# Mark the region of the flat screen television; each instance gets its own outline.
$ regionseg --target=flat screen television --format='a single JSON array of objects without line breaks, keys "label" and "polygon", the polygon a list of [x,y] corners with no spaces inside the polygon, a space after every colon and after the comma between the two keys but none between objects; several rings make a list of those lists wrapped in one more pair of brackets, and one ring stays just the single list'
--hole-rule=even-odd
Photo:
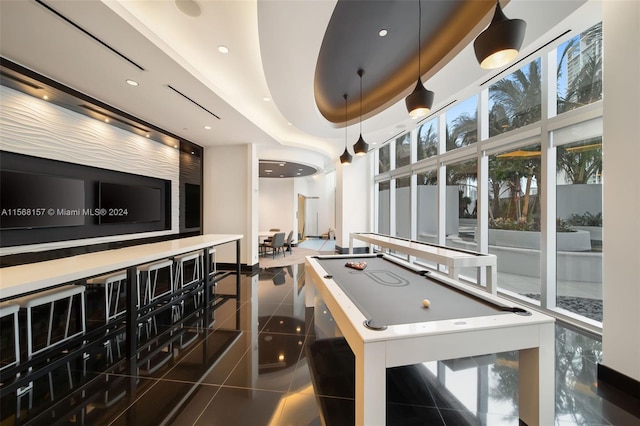
[{"label": "flat screen television", "polygon": [[99,182],[99,210],[100,208],[99,221],[100,224],[118,223],[140,223],[161,221],[163,217],[163,196],[161,188],[138,185],[131,185],[107,182]]},{"label": "flat screen television", "polygon": [[185,183],[185,211],[184,215],[185,219],[185,228],[199,228],[201,225],[200,211],[201,213],[200,200],[200,185]]},{"label": "flat screen television", "polygon": [[79,226],[85,224],[85,184],[84,180],[48,175],[8,170],[0,170],[0,229],[22,229],[52,227]]}]

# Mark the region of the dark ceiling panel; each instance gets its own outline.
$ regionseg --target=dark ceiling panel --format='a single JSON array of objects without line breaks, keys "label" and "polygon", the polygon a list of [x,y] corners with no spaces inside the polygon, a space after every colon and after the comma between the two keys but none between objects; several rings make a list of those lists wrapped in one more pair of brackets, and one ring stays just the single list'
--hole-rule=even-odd
[{"label": "dark ceiling panel", "polygon": [[[369,0],[365,1],[339,0],[327,28],[320,51],[315,73],[314,90],[317,106],[325,118],[334,123],[345,122],[344,100],[343,94],[348,94],[347,120],[357,119],[360,113],[360,82],[357,72],[360,67],[365,71],[362,80],[362,111],[364,115],[388,106],[410,91],[415,84],[418,73],[418,2],[403,0]],[[421,17],[421,74],[429,76],[435,72],[439,62],[456,48],[461,49],[460,42],[469,36],[470,31],[495,7],[495,0],[454,0],[422,1]],[[389,34],[382,38],[377,33],[384,28]],[[437,97],[437,88],[428,88],[435,91]]]},{"label": "dark ceiling panel", "polygon": [[316,168],[303,164],[289,161],[267,160],[259,160],[259,177],[264,178],[285,178],[310,176],[317,172]]}]

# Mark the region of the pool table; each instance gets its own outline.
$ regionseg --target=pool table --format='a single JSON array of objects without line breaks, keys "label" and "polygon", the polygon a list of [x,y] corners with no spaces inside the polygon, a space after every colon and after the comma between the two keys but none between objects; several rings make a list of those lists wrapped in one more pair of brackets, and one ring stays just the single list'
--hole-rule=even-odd
[{"label": "pool table", "polygon": [[[310,256],[306,258],[306,284],[305,305],[311,307],[316,306],[316,296],[323,300],[355,356],[356,368],[355,400],[356,408],[356,424],[370,426],[384,423],[386,404],[386,368],[437,360],[442,360],[519,350],[519,417],[529,426],[554,424],[554,318],[529,309],[470,285],[464,284],[443,275],[421,269],[385,254],[359,255]],[[346,266],[348,262],[357,263],[366,262],[366,268],[359,270]],[[429,307],[422,306],[424,298],[430,301]]]}]

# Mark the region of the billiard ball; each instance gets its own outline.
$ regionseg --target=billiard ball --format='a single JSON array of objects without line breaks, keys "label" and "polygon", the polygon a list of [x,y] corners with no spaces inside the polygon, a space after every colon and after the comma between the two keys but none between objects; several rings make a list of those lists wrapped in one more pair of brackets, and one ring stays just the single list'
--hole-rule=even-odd
[{"label": "billiard ball", "polygon": [[430,305],[430,301],[428,299],[424,299],[422,302],[422,304],[424,308],[428,308]]}]

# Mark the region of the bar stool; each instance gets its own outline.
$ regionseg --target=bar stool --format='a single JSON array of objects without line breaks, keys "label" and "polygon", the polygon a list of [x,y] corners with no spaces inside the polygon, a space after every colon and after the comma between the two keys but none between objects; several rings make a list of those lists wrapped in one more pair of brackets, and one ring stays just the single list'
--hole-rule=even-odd
[{"label": "bar stool", "polygon": [[[173,293],[173,261],[169,259],[142,265],[137,268],[137,277],[136,281],[137,289],[139,314],[148,314],[152,312],[163,299]],[[151,337],[152,333],[157,333],[156,316],[152,315],[147,320],[145,329],[147,338]],[[139,331],[143,326],[139,324]]]},{"label": "bar stool", "polygon": [[19,305],[11,302],[0,303],[0,329],[2,330],[0,343],[0,372],[6,369],[19,364],[20,360],[19,331],[18,315]]},{"label": "bar stool", "polygon": [[[170,360],[173,356],[172,343],[166,344],[155,339],[158,334],[157,315],[153,314],[155,310],[171,302],[171,297],[174,293],[173,276],[173,260],[167,259],[160,261],[142,265],[137,268],[137,277],[136,281],[138,297],[138,316],[148,315],[145,326],[138,324],[138,336],[140,337],[143,329],[146,333],[146,338],[152,342],[144,343],[146,354],[139,352],[139,358],[142,362],[139,373],[148,375],[153,374]],[[171,322],[171,311],[167,311],[169,322]]]},{"label": "bar stool", "polygon": [[185,299],[182,297],[190,292],[192,293],[193,309],[197,308],[202,304],[203,296],[202,280],[203,276],[202,271],[202,253],[198,252],[194,252],[179,256],[174,258],[175,266],[174,287],[176,295],[182,296],[178,306],[174,306],[175,310],[174,315],[174,322],[185,316]]},{"label": "bar stool", "polygon": [[213,295],[211,296],[215,296],[216,292],[217,280],[216,282],[215,278],[218,272],[217,270],[216,253],[216,248],[208,248],[208,252],[210,260],[209,267],[209,277],[208,282],[204,285],[208,287],[208,283],[210,282],[212,283]]},{"label": "bar stool", "polygon": [[[125,270],[97,277],[87,280],[87,292],[86,296],[87,306],[87,321],[89,330],[95,329],[99,327],[106,326],[106,333],[116,328],[114,324],[117,320],[122,318],[126,312],[126,295],[127,275]],[[105,352],[106,358],[109,362],[114,362],[114,345],[117,352],[117,359],[121,358],[120,342],[124,339],[120,335],[105,340],[103,344]]]},{"label": "bar stool", "polygon": [[113,322],[126,313],[126,271],[121,271],[110,274],[101,276],[87,280],[87,303],[90,307],[88,315],[88,321],[90,325],[107,325]]},{"label": "bar stool", "polygon": [[85,289],[85,285],[67,285],[15,299],[13,302],[19,305],[26,318],[26,351],[27,359],[31,360],[35,355],[82,335],[86,333]]},{"label": "bar stool", "polygon": [[[73,339],[85,335],[86,329],[85,285],[66,285],[12,300],[20,307],[19,314],[20,322],[24,317],[27,321],[24,330],[26,345],[26,360],[32,360],[40,354]],[[21,412],[23,397],[28,399],[27,406],[30,411],[34,394],[34,382],[31,382],[17,391],[17,413]],[[49,397],[54,401],[54,380],[51,370],[48,374]],[[66,371],[69,382],[69,386],[73,388],[73,380],[71,366],[67,362]],[[41,360],[47,362],[49,358]]]},{"label": "bar stool", "polygon": [[[188,314],[193,312],[202,306],[204,298],[204,292],[202,252],[192,252],[174,258],[175,266],[174,286],[177,299],[177,303],[172,307],[173,311],[173,322],[176,324],[185,318],[185,304],[190,293],[192,302],[187,308]],[[180,324],[179,328],[175,330],[180,334],[179,344],[181,350],[195,342],[199,334],[183,328],[183,324]]]}]

